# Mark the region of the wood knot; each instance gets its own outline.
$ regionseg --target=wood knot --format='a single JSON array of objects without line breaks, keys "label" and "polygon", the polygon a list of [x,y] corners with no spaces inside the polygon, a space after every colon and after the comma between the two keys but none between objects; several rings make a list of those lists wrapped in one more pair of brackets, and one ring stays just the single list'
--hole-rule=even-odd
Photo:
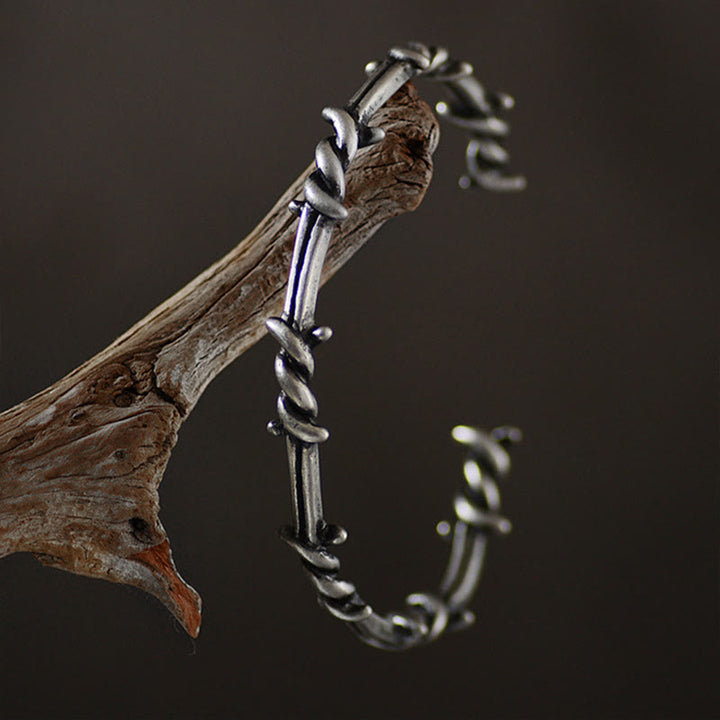
[{"label": "wood knot", "polygon": [[139,517],[132,517],[129,521],[132,535],[139,541],[145,544],[151,544],[154,540],[150,525],[143,519]]},{"label": "wood knot", "polygon": [[123,391],[114,396],[113,403],[118,407],[129,407],[133,402],[133,396],[130,392]]},{"label": "wood knot", "polygon": [[78,424],[84,420],[87,415],[87,411],[83,408],[76,408],[70,413],[69,418],[69,424],[72,425]]}]

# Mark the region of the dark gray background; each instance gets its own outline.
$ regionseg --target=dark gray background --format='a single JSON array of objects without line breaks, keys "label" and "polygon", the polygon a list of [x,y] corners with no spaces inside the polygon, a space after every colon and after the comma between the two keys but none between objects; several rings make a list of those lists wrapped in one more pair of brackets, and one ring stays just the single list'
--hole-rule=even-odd
[{"label": "dark gray background", "polygon": [[315,386],[331,437],[323,456],[328,516],[351,530],[342,565],[374,606],[391,609],[410,591],[434,586],[448,551],[432,532],[458,484],[461,455],[447,434],[455,422],[519,424],[526,432],[504,500],[516,531],[493,544],[472,630],[409,654],[385,654],[363,646],[319,609],[293,554],[276,537],[275,528],[290,518],[284,448],[263,430],[274,406],[273,344],[267,339],[236,362],[209,388],[183,429],[161,489],[162,513],[180,570],[204,597],[204,625],[198,642],[188,640],[159,605],[135,590],[44,569],[27,556],[0,561],[0,717],[534,718],[719,718],[716,444],[717,186],[709,176],[717,167],[718,14],[712,2],[210,2],[0,2],[0,284],[2,343],[0,378],[2,407],[10,407],[66,374],[239,241],[310,159],[315,142],[327,132],[319,110],[345,101],[362,80],[362,65],[405,38],[443,43],[474,64],[483,83],[516,96],[511,147],[515,167],[528,175],[530,188],[519,197],[457,191],[463,140],[448,128],[437,154],[436,179],[419,212],[392,222],[322,291],[318,319],[335,327],[335,339],[321,351]]}]

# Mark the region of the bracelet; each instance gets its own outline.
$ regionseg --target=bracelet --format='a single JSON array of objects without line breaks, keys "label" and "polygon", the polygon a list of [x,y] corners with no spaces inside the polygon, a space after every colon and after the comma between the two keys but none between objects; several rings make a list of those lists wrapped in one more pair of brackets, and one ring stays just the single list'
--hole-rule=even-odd
[{"label": "bracelet", "polygon": [[[277,402],[278,419],[268,423],[269,432],[286,437],[295,525],[281,529],[281,536],[298,554],[323,606],[334,616],[344,621],[364,642],[383,649],[399,650],[430,642],[446,631],[467,627],[475,619],[467,607],[478,585],[489,534],[507,534],[512,526],[500,513],[500,496],[497,483],[510,471],[509,446],[521,438],[518,429],[501,426],[490,433],[462,425],[452,430],[454,439],[467,447],[468,455],[464,465],[465,486],[455,497],[450,560],[437,593],[416,593],[407,597],[404,611],[381,616],[362,600],[353,584],[339,577],[340,563],[330,548],[345,541],[347,534],[341,526],[327,524],[323,516],[319,446],[329,438],[328,430],[316,424],[319,406],[308,384],[314,373],[313,348],[331,338],[331,328],[315,325],[314,315],[324,259],[335,223],[345,218],[345,172],[358,150],[383,140],[383,129],[368,124],[377,110],[406,82],[416,76],[443,83],[453,96],[451,103],[437,103],[438,115],[472,133],[466,152],[467,174],[459,180],[462,187],[478,186],[495,191],[514,191],[524,189],[525,178],[506,175],[504,169],[509,156],[499,142],[510,130],[496,113],[512,108],[513,100],[508,95],[487,92],[473,76],[470,64],[452,60],[445,49],[412,43],[391,49],[383,62],[370,63],[366,68],[369,78],[344,108],[325,108],[321,116],[333,125],[334,135],[319,142],[314,153],[317,168],[304,183],[304,199],[291,202],[289,210],[299,217],[283,315],[267,319],[267,328],[281,346],[273,365],[281,390]],[[443,536],[451,533],[449,523],[439,523],[438,530]]]}]

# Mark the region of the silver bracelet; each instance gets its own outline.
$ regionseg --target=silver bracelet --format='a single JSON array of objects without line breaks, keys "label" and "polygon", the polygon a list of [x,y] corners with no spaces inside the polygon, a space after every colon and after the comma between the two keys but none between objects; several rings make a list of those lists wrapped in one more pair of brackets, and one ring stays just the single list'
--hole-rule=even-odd
[{"label": "silver bracelet", "polygon": [[[281,529],[281,536],[299,555],[323,606],[344,622],[364,641],[382,649],[399,650],[433,641],[446,630],[465,628],[475,619],[467,607],[479,582],[489,534],[510,532],[510,522],[500,515],[500,498],[497,481],[506,477],[510,466],[508,447],[521,437],[516,428],[498,428],[489,433],[462,425],[453,429],[453,437],[469,449],[464,468],[466,483],[454,500],[455,515],[450,560],[438,592],[410,594],[403,611],[381,616],[362,600],[353,584],[339,577],[340,563],[330,548],[345,541],[347,531],[324,521],[320,475],[319,446],[330,434],[316,423],[318,404],[308,384],[314,373],[313,348],[331,337],[331,328],[315,326],[314,315],[324,259],[335,223],[349,214],[343,203],[345,192],[345,172],[359,149],[383,140],[383,129],[367,125],[375,113],[405,82],[417,76],[443,83],[453,96],[451,103],[437,103],[440,116],[472,133],[466,152],[467,174],[459,180],[462,187],[474,185],[497,191],[521,190],[526,184],[522,177],[510,177],[503,171],[509,156],[499,142],[510,130],[497,112],[513,107],[510,96],[485,91],[472,74],[471,65],[451,59],[446,49],[411,43],[390,50],[385,61],[367,65],[368,79],[344,108],[326,108],[321,115],[333,125],[334,135],[319,142],[314,153],[317,168],[304,183],[304,200],[292,202],[289,209],[299,217],[283,315],[268,319],[267,328],[281,346],[275,360],[275,371],[281,390],[277,402],[278,419],[268,423],[269,432],[286,437],[295,525]],[[439,523],[439,533],[450,534],[449,523]]]}]

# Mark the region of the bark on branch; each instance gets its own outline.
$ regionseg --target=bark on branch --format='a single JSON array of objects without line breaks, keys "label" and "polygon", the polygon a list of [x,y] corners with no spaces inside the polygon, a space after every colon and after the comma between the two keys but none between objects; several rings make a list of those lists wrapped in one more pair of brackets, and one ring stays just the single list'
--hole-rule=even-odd
[{"label": "bark on branch", "polygon": [[[288,201],[299,196],[310,167],[286,192],[260,224],[236,248],[144,318],[103,351],[42,392],[0,415],[0,558],[15,552],[30,552],[47,565],[76,573],[141,587],[164,603],[192,637],[200,632],[200,595],[181,578],[173,563],[168,538],[159,518],[158,489],[181,425],[212,378],[265,334],[264,319],[281,312],[297,219],[287,211]],[[349,217],[335,229],[322,280],[331,277],[387,219],[419,206],[432,176],[431,156],[437,144],[438,130],[434,115],[409,84],[378,113],[376,122],[388,131],[385,141],[360,153],[347,175]]]}]

